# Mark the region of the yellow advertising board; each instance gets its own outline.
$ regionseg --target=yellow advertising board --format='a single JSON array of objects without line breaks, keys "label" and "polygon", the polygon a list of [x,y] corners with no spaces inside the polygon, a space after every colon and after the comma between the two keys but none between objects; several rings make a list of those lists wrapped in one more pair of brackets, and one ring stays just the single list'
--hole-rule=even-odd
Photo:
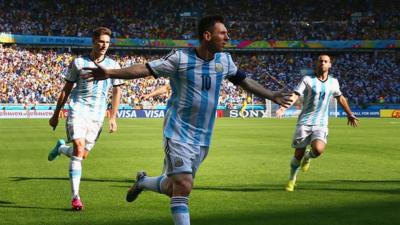
[{"label": "yellow advertising board", "polygon": [[380,112],[380,116],[383,118],[400,118],[400,109],[395,110],[389,109],[381,109]]},{"label": "yellow advertising board", "polygon": [[0,34],[0,43],[8,44],[12,44],[16,43],[16,40],[13,38],[11,34],[1,33]]}]

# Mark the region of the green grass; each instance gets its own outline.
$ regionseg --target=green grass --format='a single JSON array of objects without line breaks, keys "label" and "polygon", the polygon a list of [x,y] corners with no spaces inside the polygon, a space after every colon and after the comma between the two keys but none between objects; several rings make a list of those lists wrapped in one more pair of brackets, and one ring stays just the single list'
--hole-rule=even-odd
[{"label": "green grass", "polygon": [[[377,225],[394,224],[400,222],[400,119],[361,119],[360,127],[356,129],[347,126],[345,119],[331,119],[330,124],[330,135],[325,155],[312,162],[310,172],[299,174],[297,191],[290,193],[283,191],[289,173],[289,164],[293,151],[290,146],[295,124],[295,119],[218,119],[209,155],[199,170],[190,200],[191,219],[193,225],[241,225],[260,224],[277,225],[344,224]],[[70,212],[70,191],[68,177],[69,159],[63,156],[53,162],[47,162],[48,150],[52,148],[58,138],[66,136],[63,122],[54,133],[47,124],[47,120],[0,120],[0,224],[126,224],[147,225],[172,224],[167,197],[151,192],[144,192],[134,204],[125,202],[126,189],[131,185],[137,170],[146,169],[150,175],[157,175],[161,172],[163,159],[161,121],[157,119],[119,119],[119,132],[112,134],[104,132],[87,160],[83,164],[83,178],[80,192],[86,208],[83,212]]]}]

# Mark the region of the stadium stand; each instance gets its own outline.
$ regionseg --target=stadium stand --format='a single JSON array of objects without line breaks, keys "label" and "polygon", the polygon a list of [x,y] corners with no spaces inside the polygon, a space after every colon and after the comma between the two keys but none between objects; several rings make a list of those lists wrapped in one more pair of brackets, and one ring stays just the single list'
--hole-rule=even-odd
[{"label": "stadium stand", "polygon": [[[273,0],[252,0],[248,1],[236,0],[196,1],[186,0],[162,1],[158,0],[144,1],[99,1],[93,0],[81,1],[77,0],[55,1],[40,0],[36,1],[14,0],[16,1],[0,0],[0,32],[7,32],[15,34],[27,34],[61,36],[90,36],[91,30],[100,25],[110,27],[114,32],[114,37],[147,38],[174,39],[189,39],[194,37],[196,30],[196,22],[198,17],[207,14],[221,14],[226,18],[231,38],[237,40],[370,40],[399,39],[400,16],[398,12],[400,1],[380,0],[357,0],[347,1],[327,0],[323,1],[313,0],[298,1],[294,0],[283,1]],[[97,16],[92,16],[95,11]]]},{"label": "stadium stand", "polygon": [[[114,32],[114,37],[133,38],[185,39],[195,39],[195,30],[197,18],[207,14],[222,14],[226,19],[231,38],[235,40],[400,40],[400,24],[399,1],[356,0],[348,1],[327,0],[323,1],[311,0],[300,1],[290,0],[284,2],[276,0],[251,0],[247,1],[235,0],[196,1],[184,0],[162,1],[158,0],[142,1],[98,1],[92,0],[82,1],[76,0],[56,1],[40,0],[36,1],[14,0],[0,0],[0,32],[27,35],[65,36],[80,37],[88,36],[93,28],[102,25],[110,27]],[[0,49],[0,103],[21,105],[54,104],[57,98],[56,93],[62,87],[63,79],[71,59],[86,50],[47,49],[24,46],[3,45]],[[399,67],[400,57],[397,50],[378,50],[366,51],[338,51],[330,52],[334,60],[333,74],[341,80],[342,90],[352,105],[363,107],[372,103],[400,103],[400,71]],[[303,74],[309,72],[312,61],[319,53],[310,49],[306,53],[293,49],[289,51],[248,52],[244,53],[232,52],[234,60],[255,79],[275,89],[281,88],[276,79],[292,89]],[[166,95],[158,96],[146,100],[142,96],[167,83],[164,79],[142,79],[128,82],[123,92],[122,103],[134,108],[152,108],[165,105]],[[141,63],[161,56],[160,52],[131,52],[120,50],[113,50],[110,56],[118,61],[123,67],[135,63]],[[229,108],[240,103],[244,93],[228,82],[222,86],[220,102],[222,106]],[[263,103],[261,99],[254,98],[256,103]]]},{"label": "stadium stand", "polygon": [[[0,88],[1,86],[0,103],[32,104],[43,103],[54,104],[57,98],[56,94],[63,84],[63,78],[67,70],[70,60],[76,55],[72,53],[59,53],[55,50],[33,49],[28,49],[17,47],[3,47],[0,51],[1,55]],[[332,72],[341,82],[342,90],[352,104],[363,105],[370,103],[378,103],[383,95],[385,103],[400,103],[400,98],[398,90],[400,90],[400,69],[398,65],[398,53],[337,53],[333,56],[334,64]],[[307,71],[318,53],[269,53],[271,54],[245,55],[234,55],[234,58],[242,68],[246,70],[252,78],[276,90],[282,88],[273,78],[277,79],[290,88],[294,87],[303,74],[303,70]],[[167,80],[147,78],[138,80],[128,81],[122,95],[122,103],[136,107],[165,105],[166,95],[151,98],[144,103],[142,96],[169,82]],[[242,93],[234,86],[228,82],[224,82],[222,89],[221,105],[240,104]],[[124,67],[136,63],[142,63],[160,56],[158,55],[128,55],[113,54],[110,56],[114,58]]]}]

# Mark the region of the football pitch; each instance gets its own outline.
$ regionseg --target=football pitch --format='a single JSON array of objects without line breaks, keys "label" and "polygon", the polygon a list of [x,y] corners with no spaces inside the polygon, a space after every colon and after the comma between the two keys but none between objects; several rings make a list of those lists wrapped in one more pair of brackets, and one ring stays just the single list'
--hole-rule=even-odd
[{"label": "football pitch", "polygon": [[[326,153],[312,162],[309,172],[299,174],[297,189],[291,193],[283,191],[288,179],[289,165],[293,152],[290,145],[296,119],[217,119],[209,155],[196,175],[195,187],[189,200],[192,225],[250,225],[254,224],[281,225],[317,224],[322,225],[372,225],[399,224],[400,218],[400,119],[372,119],[360,118],[360,127],[355,129],[346,125],[346,119],[331,119]],[[63,155],[51,163],[47,161],[47,153],[54,145],[57,139],[66,137],[63,119],[54,133],[45,119],[9,119],[0,121],[0,224],[105,224],[124,224],[147,225],[173,224],[170,213],[169,200],[166,196],[144,191],[134,203],[126,203],[125,196],[127,189],[134,182],[136,171],[144,169],[150,175],[159,175],[162,169],[163,156],[162,141],[162,119],[118,119],[118,133],[108,134],[106,123],[102,135],[88,158],[84,160],[80,192],[85,208],[82,212],[71,212],[70,207],[70,186],[68,176],[69,159]]]}]

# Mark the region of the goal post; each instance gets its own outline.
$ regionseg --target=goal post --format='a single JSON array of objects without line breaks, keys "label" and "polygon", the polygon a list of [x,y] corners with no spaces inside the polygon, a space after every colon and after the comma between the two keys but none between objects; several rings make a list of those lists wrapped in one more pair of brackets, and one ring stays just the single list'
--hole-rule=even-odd
[{"label": "goal post", "polygon": [[272,116],[272,104],[271,100],[267,99],[265,99],[265,116],[263,117],[267,118],[271,118]]}]

